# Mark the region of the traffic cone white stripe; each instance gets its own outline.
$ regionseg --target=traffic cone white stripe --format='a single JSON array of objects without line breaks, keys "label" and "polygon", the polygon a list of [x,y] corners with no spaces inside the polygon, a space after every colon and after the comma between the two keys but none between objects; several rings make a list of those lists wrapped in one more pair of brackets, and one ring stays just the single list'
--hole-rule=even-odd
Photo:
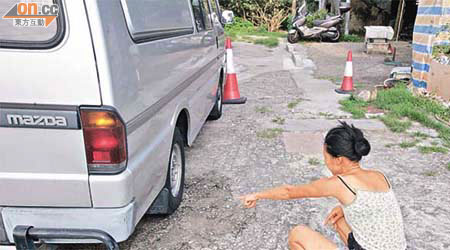
[{"label": "traffic cone white stripe", "polygon": [[353,75],[353,66],[351,61],[347,61],[346,65],[345,70],[344,76],[348,77],[352,77]]},{"label": "traffic cone white stripe", "polygon": [[227,57],[227,74],[235,74],[236,72],[234,67],[233,58],[233,54],[232,49],[226,49]]}]

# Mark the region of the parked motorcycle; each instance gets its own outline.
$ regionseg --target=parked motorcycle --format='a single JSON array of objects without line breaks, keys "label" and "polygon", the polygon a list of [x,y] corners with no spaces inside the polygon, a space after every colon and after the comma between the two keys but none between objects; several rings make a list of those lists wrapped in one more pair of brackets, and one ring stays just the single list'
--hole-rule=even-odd
[{"label": "parked motorcycle", "polygon": [[299,7],[296,15],[292,21],[292,28],[289,30],[287,39],[289,43],[297,43],[300,39],[305,38],[319,38],[322,40],[333,42],[338,42],[341,36],[341,25],[344,20],[343,14],[347,13],[351,9],[350,5],[344,3],[339,7],[340,11],[340,15],[333,16],[329,16],[324,20],[313,20],[313,27],[309,28],[306,23],[307,17],[309,14],[307,10],[306,1],[303,1],[303,4]]}]

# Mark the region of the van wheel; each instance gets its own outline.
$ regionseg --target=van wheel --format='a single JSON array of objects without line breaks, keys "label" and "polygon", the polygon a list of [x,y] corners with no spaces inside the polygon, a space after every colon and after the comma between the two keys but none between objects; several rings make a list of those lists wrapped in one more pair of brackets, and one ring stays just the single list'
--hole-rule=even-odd
[{"label": "van wheel", "polygon": [[221,118],[222,114],[223,101],[223,97],[222,84],[219,84],[216,94],[216,102],[208,118],[208,120],[217,120]]},{"label": "van wheel", "polygon": [[167,214],[172,214],[178,208],[181,203],[184,190],[185,172],[185,164],[184,139],[181,132],[180,132],[179,128],[175,128],[171,151],[169,161],[168,170],[165,187],[169,191],[168,200],[168,207]]}]

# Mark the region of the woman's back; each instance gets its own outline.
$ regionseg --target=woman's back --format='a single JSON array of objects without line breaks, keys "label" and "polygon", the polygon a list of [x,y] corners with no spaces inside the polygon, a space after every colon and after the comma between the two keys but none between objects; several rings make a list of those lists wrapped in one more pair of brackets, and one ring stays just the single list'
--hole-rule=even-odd
[{"label": "woman's back", "polygon": [[406,241],[404,234],[403,221],[400,208],[394,193],[389,183],[380,172],[363,170],[357,174],[345,176],[338,176],[353,194],[353,200],[349,203],[344,205],[344,212],[345,218],[352,229],[353,234],[356,240],[361,246],[367,250],[376,249],[384,250],[395,249],[406,249]]}]

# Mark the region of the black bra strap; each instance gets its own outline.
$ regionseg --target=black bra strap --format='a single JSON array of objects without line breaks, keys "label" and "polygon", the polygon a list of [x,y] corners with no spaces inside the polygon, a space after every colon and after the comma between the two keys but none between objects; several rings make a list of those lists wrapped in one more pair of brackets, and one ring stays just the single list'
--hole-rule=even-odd
[{"label": "black bra strap", "polygon": [[357,194],[347,185],[347,184],[340,176],[337,176],[342,183],[355,195]]}]

